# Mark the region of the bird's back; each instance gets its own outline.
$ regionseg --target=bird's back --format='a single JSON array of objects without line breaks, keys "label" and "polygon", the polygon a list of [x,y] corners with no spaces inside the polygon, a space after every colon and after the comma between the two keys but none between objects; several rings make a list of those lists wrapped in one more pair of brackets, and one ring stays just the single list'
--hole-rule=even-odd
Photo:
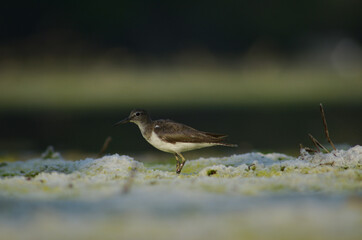
[{"label": "bird's back", "polygon": [[227,135],[212,133],[200,131],[186,125],[169,120],[156,120],[153,124],[153,128],[155,133],[157,134],[159,138],[170,143],[182,142],[197,143],[216,143],[220,142],[227,137]]}]

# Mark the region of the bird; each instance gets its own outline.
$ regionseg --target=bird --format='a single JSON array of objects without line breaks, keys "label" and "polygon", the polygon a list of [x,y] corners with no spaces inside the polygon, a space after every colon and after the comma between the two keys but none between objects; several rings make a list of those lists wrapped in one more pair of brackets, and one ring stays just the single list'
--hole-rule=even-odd
[{"label": "bird", "polygon": [[119,125],[131,122],[136,124],[139,128],[143,137],[153,146],[161,151],[174,154],[176,161],[176,173],[180,174],[185,164],[186,160],[182,154],[184,152],[202,148],[220,145],[220,146],[237,147],[237,145],[223,142],[227,135],[207,132],[200,131],[186,125],[167,119],[166,120],[162,119],[153,121],[147,111],[142,109],[136,109],[131,111],[128,117],[114,124],[113,126],[119,126]]}]

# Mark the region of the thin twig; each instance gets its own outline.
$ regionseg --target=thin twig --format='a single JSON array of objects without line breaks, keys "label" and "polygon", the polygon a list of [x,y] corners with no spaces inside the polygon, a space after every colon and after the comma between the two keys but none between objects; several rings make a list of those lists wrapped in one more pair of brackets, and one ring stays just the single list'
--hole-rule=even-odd
[{"label": "thin twig", "polygon": [[299,147],[299,152],[301,153],[304,148],[304,147],[300,142]]},{"label": "thin twig", "polygon": [[130,190],[137,171],[137,167],[135,166],[131,168],[129,177],[128,178],[122,189],[122,194],[127,194]]},{"label": "thin twig", "polygon": [[301,143],[299,146],[300,146],[300,152],[303,150],[307,151],[309,153],[313,153],[317,152],[317,151],[308,147],[304,147]]},{"label": "thin twig", "polygon": [[333,166],[335,162],[333,161],[331,162],[324,163],[318,164],[321,166]]},{"label": "thin twig", "polygon": [[333,148],[335,151],[336,149],[331,139],[330,138],[328,129],[325,115],[323,107],[323,106],[320,102],[320,110],[322,117],[324,128],[325,133],[327,140]]},{"label": "thin twig", "polygon": [[303,148],[309,153],[314,153],[318,151],[315,150],[307,147]]},{"label": "thin twig", "polygon": [[305,152],[309,153],[309,154],[317,152],[316,151],[316,150],[308,148],[309,147],[305,147],[301,144],[300,143],[299,148],[300,156],[302,160],[304,160],[305,154]]},{"label": "thin twig", "polygon": [[112,140],[113,139],[109,136],[108,136],[105,141],[100,151],[97,155],[98,158],[102,157],[107,148],[108,148],[109,144]]},{"label": "thin twig", "polygon": [[318,144],[316,142],[314,137],[309,133],[308,135],[315,146],[316,148],[316,152],[320,152],[320,150]]},{"label": "thin twig", "polygon": [[316,147],[318,152],[320,152],[320,151],[319,147],[326,151],[328,153],[330,152],[315,138],[310,134],[308,134],[310,138]]}]

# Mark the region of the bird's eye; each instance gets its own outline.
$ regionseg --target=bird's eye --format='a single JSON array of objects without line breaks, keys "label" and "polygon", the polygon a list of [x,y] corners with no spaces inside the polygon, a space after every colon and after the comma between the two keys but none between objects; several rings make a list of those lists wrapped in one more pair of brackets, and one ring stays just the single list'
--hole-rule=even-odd
[{"label": "bird's eye", "polygon": [[140,112],[138,112],[134,115],[139,116],[140,116]]}]

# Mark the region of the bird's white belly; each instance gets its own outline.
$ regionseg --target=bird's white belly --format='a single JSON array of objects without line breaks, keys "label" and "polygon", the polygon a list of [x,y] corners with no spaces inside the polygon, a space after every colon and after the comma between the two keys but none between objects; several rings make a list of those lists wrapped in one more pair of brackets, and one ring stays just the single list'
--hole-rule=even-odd
[{"label": "bird's white belly", "polygon": [[217,143],[191,143],[183,142],[169,143],[162,141],[153,131],[149,139],[146,139],[151,145],[160,150],[165,152],[174,153],[179,153],[188,151],[212,146],[217,145]]}]

